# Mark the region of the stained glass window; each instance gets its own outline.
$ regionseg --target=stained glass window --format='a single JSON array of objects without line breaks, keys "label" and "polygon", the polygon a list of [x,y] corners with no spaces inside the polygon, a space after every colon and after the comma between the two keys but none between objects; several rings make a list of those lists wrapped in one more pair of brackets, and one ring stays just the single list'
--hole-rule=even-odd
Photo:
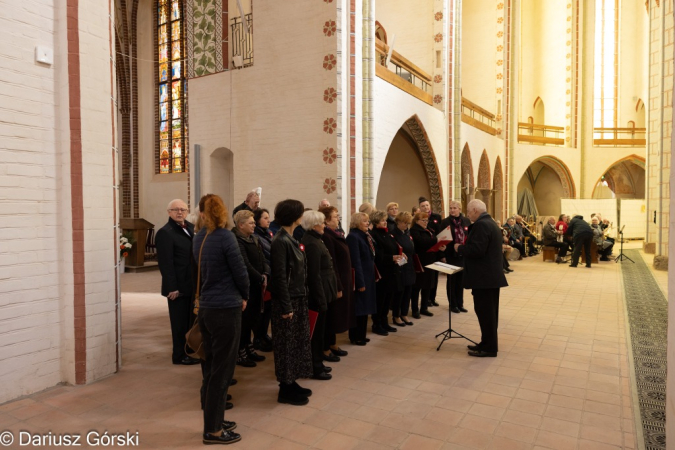
[{"label": "stained glass window", "polygon": [[159,126],[158,143],[159,162],[158,167],[159,173],[170,173],[183,172],[187,170],[186,154],[187,148],[187,81],[184,76],[183,62],[185,51],[183,35],[183,0],[157,0],[157,17],[158,45],[157,49],[158,71],[158,96],[157,101]]}]

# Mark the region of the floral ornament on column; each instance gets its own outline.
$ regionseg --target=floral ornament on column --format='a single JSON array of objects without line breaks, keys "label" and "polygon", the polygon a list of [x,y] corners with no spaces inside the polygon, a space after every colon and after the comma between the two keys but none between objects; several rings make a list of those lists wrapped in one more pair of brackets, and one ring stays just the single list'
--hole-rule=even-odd
[{"label": "floral ornament on column", "polygon": [[504,34],[502,31],[500,31],[497,33],[497,37],[499,38],[502,38]]},{"label": "floral ornament on column", "polygon": [[443,13],[439,11],[435,13],[434,17],[436,21],[441,21],[443,18]]},{"label": "floral ornament on column", "polygon": [[497,114],[495,120],[497,121],[501,121],[502,119],[503,118],[501,114]]},{"label": "floral ornament on column", "polygon": [[503,79],[503,75],[502,73],[498,73],[496,76],[497,79],[499,80]]},{"label": "floral ornament on column", "polygon": [[335,191],[337,187],[336,182],[337,181],[331,178],[326,178],[323,185],[323,188],[326,193],[329,194]]},{"label": "floral ornament on column", "polygon": [[497,23],[501,24],[502,22],[503,24],[504,18],[502,17],[498,17],[497,19]]},{"label": "floral ornament on column", "polygon": [[329,54],[324,57],[323,64],[323,68],[327,70],[332,70],[334,66],[335,67],[337,63],[336,58],[333,54]]},{"label": "floral ornament on column", "polygon": [[496,89],[496,93],[499,94],[501,94],[503,91],[504,90],[500,87]]},{"label": "floral ornament on column", "polygon": [[499,3],[497,6],[498,11],[499,10],[502,10],[504,8],[504,4],[503,3]]},{"label": "floral ornament on column", "polygon": [[443,79],[442,76],[443,75],[435,75],[433,79],[434,82],[437,83],[441,83]]},{"label": "floral ornament on column", "polygon": [[326,21],[323,27],[323,32],[326,37],[329,37],[336,33],[336,22],[332,20],[328,20],[330,21]]},{"label": "floral ornament on column", "polygon": [[435,95],[433,99],[433,102],[437,104],[441,103],[443,99],[444,98],[440,95]]},{"label": "floral ornament on column", "polygon": [[323,161],[327,164],[332,164],[337,158],[336,151],[332,148],[327,147],[327,148],[323,150]]},{"label": "floral ornament on column", "polygon": [[326,103],[332,103],[336,100],[337,96],[337,92],[334,88],[330,87],[332,88],[325,89],[323,98]]},{"label": "floral ornament on column", "polygon": [[329,118],[323,121],[323,131],[328,134],[333,134],[335,131],[337,127],[337,123],[334,118]]},{"label": "floral ornament on column", "polygon": [[434,41],[438,43],[442,41],[443,39],[443,34],[441,33],[437,33],[434,37]]},{"label": "floral ornament on column", "polygon": [[502,134],[502,130],[501,128],[497,128],[496,131],[497,135],[498,135]]}]

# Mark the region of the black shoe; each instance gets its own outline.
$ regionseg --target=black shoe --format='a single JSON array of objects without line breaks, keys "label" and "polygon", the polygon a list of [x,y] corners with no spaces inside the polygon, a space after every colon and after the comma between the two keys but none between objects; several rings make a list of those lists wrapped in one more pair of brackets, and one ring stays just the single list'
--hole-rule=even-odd
[{"label": "black shoe", "polygon": [[460,309],[457,307],[451,307],[450,310],[451,312],[456,313],[460,313]]},{"label": "black shoe", "polygon": [[600,261],[609,261],[611,260],[607,257],[604,257],[600,258]]},{"label": "black shoe", "polygon": [[577,265],[575,264],[570,264],[569,267],[577,267]]},{"label": "black shoe", "polygon": [[467,348],[472,351],[478,351],[479,349],[479,345],[467,345]]},{"label": "black shoe", "polygon": [[364,340],[366,343],[370,342],[370,339],[369,338],[365,338]]},{"label": "black shoe", "polygon": [[299,406],[306,405],[309,401],[308,396],[304,395],[292,384],[285,384],[281,383],[278,396],[278,403],[284,403]]},{"label": "black shoe", "polygon": [[334,362],[338,362],[340,361],[340,357],[332,353],[328,355],[324,354],[323,356],[323,360],[325,361]]},{"label": "black shoe", "polygon": [[372,331],[374,333],[378,335],[384,336],[388,336],[388,332],[380,327],[378,326],[373,326]]},{"label": "black shoe", "polygon": [[469,356],[478,357],[495,357],[497,356],[497,352],[488,352],[480,350],[470,350],[468,353]]},{"label": "black shoe", "polygon": [[412,316],[414,319],[420,319],[421,317],[419,312],[416,313],[413,313]]},{"label": "black shoe", "polygon": [[439,303],[434,300],[430,300],[432,301],[429,301],[429,304],[433,306],[440,306]]},{"label": "black shoe", "polygon": [[402,322],[397,322],[397,320],[395,319],[397,319],[401,320],[399,318],[392,318],[392,323],[397,326],[400,327],[405,327],[406,325],[406,323]]},{"label": "black shoe", "polygon": [[423,315],[430,317],[434,316],[432,315],[435,315],[427,310],[423,311],[420,311],[420,314]]},{"label": "black shoe", "polygon": [[254,348],[252,344],[248,344],[246,348],[246,352],[248,359],[254,362],[260,362],[265,361],[266,357],[258,354],[256,353]]},{"label": "black shoe", "polygon": [[225,410],[229,410],[233,408],[234,407],[233,403],[229,402],[226,402]]},{"label": "black shoe", "polygon": [[173,362],[174,365],[192,365],[199,364],[201,360],[187,356],[186,356],[181,359],[176,361],[175,359]]},{"label": "black shoe", "polygon": [[586,264],[586,266],[584,267],[591,268],[591,264]]},{"label": "black shoe", "polygon": [[414,323],[410,321],[406,321],[402,319],[404,324],[407,326],[411,326],[415,324]]},{"label": "black shoe", "polygon": [[465,313],[466,313],[469,311],[463,307],[460,307],[458,308],[460,312]]},{"label": "black shoe", "polygon": [[318,373],[314,374],[312,378],[316,380],[322,380],[322,381],[326,380],[330,380],[332,377],[332,375],[328,373],[324,372],[320,372],[322,373]]},{"label": "black shoe", "polygon": [[257,366],[257,364],[253,361],[249,359],[245,348],[239,350],[239,353],[238,358],[236,362],[236,365],[240,365],[239,366],[252,368]]},{"label": "black shoe", "polygon": [[230,401],[232,398],[231,394],[227,394],[226,399],[226,401]]},{"label": "black shoe", "polygon": [[236,379],[232,378],[229,384],[231,386],[232,386],[236,385],[238,381]]},{"label": "black shoe", "polygon": [[309,389],[301,387],[298,383],[294,381],[291,385],[291,389],[297,392],[306,397],[310,397],[312,395],[312,391]]},{"label": "black shoe", "polygon": [[397,332],[397,329],[393,327],[391,327],[387,322],[387,324],[382,326],[383,329],[388,332]]},{"label": "black shoe", "polygon": [[323,371],[326,373],[331,373],[332,371],[332,367],[326,366],[324,364],[323,369]]},{"label": "black shoe", "polygon": [[357,340],[359,341],[350,341],[352,345],[363,346],[365,346],[367,342],[362,340]]},{"label": "black shoe", "polygon": [[261,339],[255,338],[253,342],[253,345],[256,350],[263,352],[269,352],[273,351],[273,347],[271,343]]},{"label": "black shoe", "polygon": [[506,268],[505,270],[504,268],[505,272],[510,273],[514,272],[514,270],[509,268]]},{"label": "black shoe", "polygon": [[348,354],[348,352],[338,347],[338,349],[336,349],[330,348],[330,352],[334,355],[340,357],[347,356]]},{"label": "black shoe", "polygon": [[225,431],[219,436],[213,435],[209,433],[203,433],[203,443],[207,445],[214,444],[231,444],[237,442],[241,440],[241,436],[237,433]]},{"label": "black shoe", "polygon": [[235,422],[223,420],[222,427],[223,431],[227,432],[236,429],[237,425]]}]

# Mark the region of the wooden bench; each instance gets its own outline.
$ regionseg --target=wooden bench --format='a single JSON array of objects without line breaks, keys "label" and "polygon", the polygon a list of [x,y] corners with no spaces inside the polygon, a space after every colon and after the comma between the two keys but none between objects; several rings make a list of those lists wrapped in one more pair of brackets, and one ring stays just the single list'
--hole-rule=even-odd
[{"label": "wooden bench", "polygon": [[558,250],[556,247],[550,246],[543,246],[542,249],[543,260],[544,262],[549,261],[555,261],[557,256]]},{"label": "wooden bench", "polygon": [[[591,264],[595,264],[599,263],[599,257],[597,244],[595,242],[591,242],[591,250],[590,248],[591,256]],[[581,257],[581,263],[586,263],[585,256],[585,252],[582,246]]]}]

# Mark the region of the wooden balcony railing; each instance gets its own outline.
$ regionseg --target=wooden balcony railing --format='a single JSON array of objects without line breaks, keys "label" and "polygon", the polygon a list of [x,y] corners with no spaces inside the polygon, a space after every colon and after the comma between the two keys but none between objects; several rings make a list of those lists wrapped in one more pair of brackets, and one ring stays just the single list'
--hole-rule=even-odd
[{"label": "wooden balcony railing", "polygon": [[432,106],[431,84],[432,80],[431,76],[395,50],[392,51],[390,63],[393,67],[393,71],[385,66],[387,57],[389,50],[389,46],[379,39],[376,39],[376,51],[377,55],[376,75],[381,78],[402,90]]},{"label": "wooden balcony railing", "polygon": [[497,131],[494,126],[496,116],[490,112],[465,98],[462,98],[462,110],[461,121],[492,135],[497,135]]},{"label": "wooden balcony railing", "polygon": [[646,128],[594,128],[594,146],[646,146]]},{"label": "wooden balcony railing", "polygon": [[564,131],[564,127],[519,122],[518,142],[528,143],[542,145],[554,145],[561,146],[565,144],[564,138],[560,136]]}]

